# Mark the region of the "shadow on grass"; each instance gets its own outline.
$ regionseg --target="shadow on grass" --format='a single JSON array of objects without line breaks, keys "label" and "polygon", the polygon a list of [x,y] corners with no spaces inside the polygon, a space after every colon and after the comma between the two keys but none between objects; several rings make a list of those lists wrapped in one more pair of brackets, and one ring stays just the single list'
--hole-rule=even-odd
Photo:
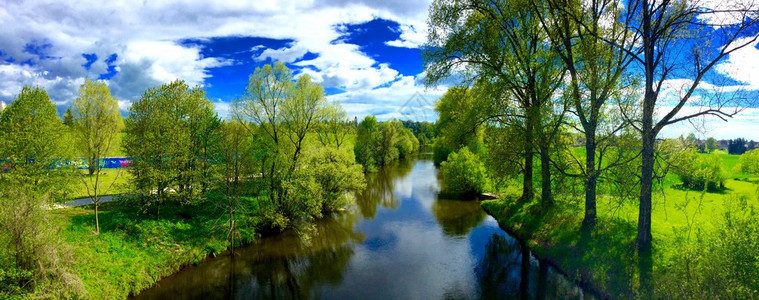
[{"label": "shadow on grass", "polygon": [[[675,184],[671,185],[671,188],[677,190],[682,191],[697,192],[701,192],[704,190],[701,188],[696,188],[688,186],[684,184],[680,183],[681,184]],[[733,191],[730,189],[726,187],[717,187],[715,188],[709,188],[707,189],[707,193],[725,195]]]},{"label": "shadow on grass", "polygon": [[[157,220],[154,213],[144,214],[139,207],[126,201],[116,201],[100,204],[99,217],[101,234],[112,234],[123,235],[126,241],[147,248],[181,248],[186,247],[204,249],[216,253],[223,251],[223,249],[209,249],[209,243],[215,238],[223,240],[224,236],[223,222],[221,220],[222,213],[213,211],[203,203],[184,205],[170,202],[162,205],[160,212],[160,219]],[[94,231],[94,212],[71,216],[71,230]],[[88,210],[92,210],[92,205],[82,207]]]},{"label": "shadow on grass", "polygon": [[515,198],[484,202],[483,207],[497,218],[499,224],[528,244],[538,256],[554,264],[571,278],[590,288],[605,298],[628,298],[640,295],[638,290],[641,271],[634,245],[637,227],[629,221],[599,217],[597,224],[592,232],[582,232],[581,227],[583,212],[575,205],[558,200],[554,206],[546,208],[536,203],[521,202]]}]

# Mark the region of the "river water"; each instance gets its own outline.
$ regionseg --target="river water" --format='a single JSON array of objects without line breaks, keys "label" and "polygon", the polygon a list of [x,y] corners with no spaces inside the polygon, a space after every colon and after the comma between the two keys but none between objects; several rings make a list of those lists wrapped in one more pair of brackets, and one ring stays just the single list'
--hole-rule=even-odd
[{"label": "river water", "polygon": [[343,212],[316,222],[317,231],[308,241],[291,231],[276,236],[263,238],[252,245],[238,250],[236,257],[222,256],[187,268],[158,282],[155,286],[138,295],[137,299],[235,299],[268,298],[289,299],[297,298],[338,299],[436,299],[591,298],[583,290],[548,265],[530,255],[525,246],[500,229],[496,221],[482,210],[477,201],[457,201],[438,198],[440,187],[438,172],[430,159],[419,159],[412,161],[403,161],[367,176],[367,189],[356,197],[356,205]]}]

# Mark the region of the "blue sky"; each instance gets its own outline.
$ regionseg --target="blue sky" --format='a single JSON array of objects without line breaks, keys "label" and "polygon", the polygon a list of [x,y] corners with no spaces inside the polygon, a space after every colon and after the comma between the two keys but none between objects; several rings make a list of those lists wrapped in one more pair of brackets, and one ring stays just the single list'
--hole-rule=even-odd
[{"label": "blue sky", "polygon": [[[435,120],[431,107],[447,87],[425,88],[422,83],[424,72],[419,48],[426,41],[428,0],[388,0],[384,1],[356,0],[313,1],[299,0],[206,3],[189,1],[146,1],[142,3],[87,1],[58,1],[51,3],[7,2],[0,6],[0,95],[0,101],[11,102],[23,85],[32,84],[44,87],[62,112],[76,97],[78,87],[87,78],[104,80],[118,98],[123,111],[148,88],[179,79],[204,88],[222,118],[228,114],[230,101],[242,95],[249,76],[256,66],[282,60],[298,75],[307,73],[324,86],[329,100],[342,103],[349,116],[375,115],[381,120],[393,118]],[[719,85],[741,90],[759,91],[759,76],[753,76],[759,65],[759,45],[755,44],[735,53],[716,68],[715,79],[721,79]],[[742,136],[759,140],[759,108],[750,108],[729,123],[708,119],[704,136],[738,137]],[[695,131],[689,123],[668,128],[665,137]],[[403,106],[410,100],[410,104],[424,108],[407,109]],[[677,89],[678,81],[672,81],[672,90]]]},{"label": "blue sky", "polygon": [[[426,16],[430,1],[387,1],[340,0],[336,1],[265,1],[218,3],[183,1],[146,1],[141,4],[93,1],[42,3],[5,3],[0,9],[0,83],[0,101],[11,102],[23,85],[32,84],[44,87],[62,112],[76,97],[78,86],[87,78],[104,80],[118,98],[122,112],[148,88],[178,79],[203,87],[223,118],[228,114],[230,101],[242,95],[250,75],[255,67],[281,60],[298,75],[308,74],[323,85],[329,100],[341,102],[350,116],[376,115],[379,119],[412,118],[402,108],[409,98],[421,95],[431,104],[442,94],[444,88],[426,89],[421,83],[423,68],[419,48],[426,40]],[[428,113],[426,119],[434,122],[434,113]]]}]

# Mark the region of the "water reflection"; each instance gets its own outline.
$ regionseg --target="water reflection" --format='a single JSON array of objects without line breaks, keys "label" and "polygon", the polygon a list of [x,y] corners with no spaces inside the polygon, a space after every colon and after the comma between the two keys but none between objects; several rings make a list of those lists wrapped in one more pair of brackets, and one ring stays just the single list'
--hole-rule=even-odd
[{"label": "water reflection", "polygon": [[366,174],[367,186],[365,190],[357,194],[356,203],[358,208],[364,219],[373,219],[379,207],[395,209],[400,205],[400,201],[395,195],[395,188],[396,182],[403,178],[412,170],[413,164],[412,160],[403,160],[394,163],[373,173]]},{"label": "water reflection", "polygon": [[219,257],[189,268],[173,276],[160,281],[158,285],[138,295],[138,299],[249,299],[254,298],[261,299],[284,298],[288,299],[313,298],[315,288],[324,285],[339,285],[343,279],[343,272],[354,253],[354,245],[364,241],[364,234],[352,230],[357,219],[351,214],[340,214],[322,220],[316,223],[316,232],[309,240],[305,240],[295,232],[289,231],[278,236],[261,239],[253,245],[239,249],[235,257]]},{"label": "water reflection", "polygon": [[250,246],[239,250],[236,257],[220,257],[187,269],[163,280],[137,297],[143,299],[268,299],[272,298],[381,299],[580,298],[584,293],[564,277],[530,256],[524,247],[500,229],[496,221],[482,212],[477,201],[458,201],[438,199],[440,188],[436,169],[430,159],[404,162],[369,175],[367,190],[357,196],[357,205],[345,213],[337,214],[316,223],[317,230],[308,243],[292,232],[262,239]]}]

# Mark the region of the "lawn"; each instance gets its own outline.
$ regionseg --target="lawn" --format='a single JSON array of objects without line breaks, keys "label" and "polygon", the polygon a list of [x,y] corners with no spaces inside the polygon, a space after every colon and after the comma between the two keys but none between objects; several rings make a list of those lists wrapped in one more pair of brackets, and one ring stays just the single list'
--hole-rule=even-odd
[{"label": "lawn", "polygon": [[[122,201],[102,203],[99,216],[101,229],[100,235],[95,234],[93,210],[89,206],[58,209],[53,212],[53,219],[63,230],[60,234],[68,246],[70,252],[72,272],[81,279],[88,299],[123,299],[151,286],[160,279],[172,274],[184,266],[197,263],[203,260],[209,255],[215,255],[227,250],[229,242],[225,239],[228,231],[225,212],[213,210],[217,206],[202,202],[188,205],[168,204],[161,207],[161,217],[158,221],[154,214],[148,215],[142,213],[137,205]],[[245,242],[251,241],[254,235],[253,226],[245,226],[240,238]],[[238,222],[245,225],[250,219],[242,217]],[[255,199],[249,198],[246,205],[254,205]]]},{"label": "lawn", "polygon": [[[103,169],[101,173],[98,185],[100,195],[114,195],[126,193],[130,191],[129,182],[131,175],[127,169],[121,168],[123,169]],[[68,192],[65,198],[72,199],[91,197],[88,193],[88,185],[91,193],[92,188],[89,175],[86,175],[88,170],[78,170],[83,176],[71,179]]]},{"label": "lawn", "polygon": [[[730,245],[721,238],[726,221],[725,212],[734,212],[744,199],[749,211],[759,206],[757,195],[759,178],[731,173],[740,156],[721,153],[724,169],[732,174],[725,183],[725,190],[706,192],[682,189],[676,176],[669,174],[654,196],[652,216],[653,253],[647,270],[652,270],[653,278],[659,278],[663,282],[675,282],[670,285],[660,285],[653,288],[644,286],[645,280],[641,280],[641,262],[634,248],[637,226],[638,208],[636,200],[622,203],[611,197],[601,196],[598,200],[598,224],[593,234],[583,235],[580,229],[584,211],[583,199],[569,199],[558,197],[555,207],[545,208],[535,203],[522,203],[518,199],[519,188],[511,187],[501,199],[483,202],[483,207],[496,218],[503,227],[527,242],[538,255],[556,264],[570,276],[597,291],[604,297],[618,298],[641,297],[648,298],[655,289],[658,296],[687,297],[677,285],[689,286],[671,277],[682,269],[683,257],[694,259],[691,274],[696,266],[708,264],[707,246],[721,249]],[[752,287],[751,282],[727,282],[725,286]],[[734,277],[728,271],[724,277]],[[719,294],[725,291],[705,291]],[[749,289],[748,295],[757,291]],[[755,257],[749,261],[756,261],[759,257]]]}]

